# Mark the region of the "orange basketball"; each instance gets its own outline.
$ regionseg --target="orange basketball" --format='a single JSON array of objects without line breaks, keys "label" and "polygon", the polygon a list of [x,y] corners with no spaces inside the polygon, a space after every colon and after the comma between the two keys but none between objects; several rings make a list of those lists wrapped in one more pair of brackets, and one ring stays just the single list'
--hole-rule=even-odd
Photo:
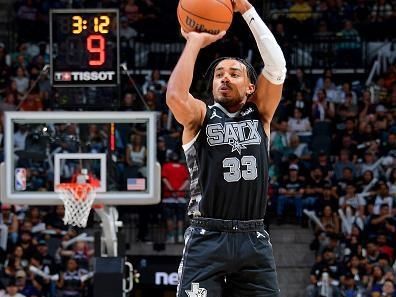
[{"label": "orange basketball", "polygon": [[177,11],[178,20],[183,30],[186,32],[196,31],[197,32],[205,32],[213,34],[217,34],[228,29],[231,24],[233,16],[233,9],[231,0],[179,0]]}]

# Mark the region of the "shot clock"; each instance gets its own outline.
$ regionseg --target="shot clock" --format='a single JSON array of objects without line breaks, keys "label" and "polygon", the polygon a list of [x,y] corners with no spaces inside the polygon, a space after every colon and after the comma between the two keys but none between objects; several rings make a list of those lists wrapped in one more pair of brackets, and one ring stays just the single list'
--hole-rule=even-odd
[{"label": "shot clock", "polygon": [[80,10],[52,10],[50,14],[50,39],[51,81],[53,86],[68,86],[72,87],[97,86],[116,86],[119,82],[119,45],[118,10],[110,9],[84,9]]}]

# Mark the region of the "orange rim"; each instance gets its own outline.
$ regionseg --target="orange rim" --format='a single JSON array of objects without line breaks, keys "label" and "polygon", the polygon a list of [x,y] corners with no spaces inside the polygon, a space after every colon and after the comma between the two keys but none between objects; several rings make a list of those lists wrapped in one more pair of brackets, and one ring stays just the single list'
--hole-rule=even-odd
[{"label": "orange rim", "polygon": [[92,191],[93,191],[95,187],[90,184],[86,184],[68,183],[61,183],[56,186],[56,190],[61,190],[73,192],[74,195],[73,195],[76,200],[86,200],[87,195]]}]

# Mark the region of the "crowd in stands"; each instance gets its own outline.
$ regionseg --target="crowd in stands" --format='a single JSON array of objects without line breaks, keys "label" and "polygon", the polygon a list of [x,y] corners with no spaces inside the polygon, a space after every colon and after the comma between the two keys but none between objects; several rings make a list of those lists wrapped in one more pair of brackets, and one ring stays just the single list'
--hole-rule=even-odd
[{"label": "crowd in stands", "polygon": [[371,88],[356,83],[353,87],[350,80],[338,80],[329,69],[316,79],[304,74],[303,69],[298,69],[295,75],[291,75],[285,85],[287,89],[286,95],[279,108],[277,120],[273,123],[271,137],[271,176],[272,182],[271,209],[278,224],[293,223],[304,225],[309,221],[314,228],[315,238],[310,247],[315,252],[316,261],[311,271],[310,285],[307,289],[307,296],[394,296],[396,227],[396,186],[395,182],[396,166],[396,68],[393,64],[386,73],[379,76]]},{"label": "crowd in stands", "polygon": [[[396,65],[394,60],[386,71],[376,76],[370,85],[365,85],[362,77],[336,75],[330,67],[317,76],[289,63],[288,68],[295,71],[286,79],[283,97],[271,127],[270,168],[271,185],[268,211],[269,223],[283,224],[288,223],[310,226],[314,231],[315,239],[310,246],[316,259],[310,275],[307,297],[326,296],[371,297],[381,296],[395,297],[396,193]],[[62,207],[32,207],[1,205],[0,225],[6,225],[8,230],[7,245],[2,244],[0,264],[0,296],[63,296],[74,297],[91,296],[88,273],[91,268],[92,251],[87,243],[68,241],[77,235],[77,231],[64,226],[62,219],[64,211]],[[292,40],[329,39],[347,35],[349,40],[337,43],[337,52],[327,52],[323,49],[313,53],[323,60],[323,66],[340,66],[328,62],[328,55],[337,54],[333,61],[342,61],[344,66],[358,66],[362,39],[385,40],[395,36],[395,1],[333,1],[296,1],[271,1],[271,24],[274,33],[290,62]],[[19,43],[15,49],[0,43],[0,162],[4,157],[3,112],[8,111],[34,111],[63,109],[61,96],[57,90],[52,88],[47,73],[41,71],[49,61],[48,34],[48,10],[54,8],[66,8],[70,1],[25,0],[16,2],[15,11]],[[142,111],[148,109],[158,113],[157,144],[157,158],[162,166],[162,204],[155,208],[138,208],[138,240],[149,240],[148,220],[160,217],[166,233],[164,240],[169,244],[182,241],[188,195],[188,174],[181,149],[181,129],[169,113],[164,100],[167,77],[158,71],[167,69],[153,69],[150,74],[137,81],[140,93],[126,80],[121,87],[121,99],[117,106],[120,111]],[[180,41],[177,22],[174,14],[178,1],[162,0],[92,1],[74,0],[74,8],[93,7],[120,8],[121,45],[132,51],[134,39]],[[126,142],[121,153],[123,166],[138,175],[145,163],[145,148],[141,133],[134,133]],[[242,29],[234,26],[229,35],[202,59],[214,57],[218,54],[246,56],[251,48],[246,48],[247,34],[241,34]],[[25,148],[26,127],[20,126],[15,137],[15,148]],[[203,98],[205,89],[204,80],[197,79],[193,92]],[[95,127],[89,127],[92,141],[107,136]],[[45,272],[40,277],[35,268]],[[170,28],[161,31],[157,28]]]}]

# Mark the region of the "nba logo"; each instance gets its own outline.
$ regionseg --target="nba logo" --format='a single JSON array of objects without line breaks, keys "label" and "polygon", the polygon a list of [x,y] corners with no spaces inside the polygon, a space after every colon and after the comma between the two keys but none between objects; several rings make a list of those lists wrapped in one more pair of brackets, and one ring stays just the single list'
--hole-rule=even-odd
[{"label": "nba logo", "polygon": [[24,168],[16,168],[15,171],[15,190],[18,191],[22,191],[26,190],[26,169]]}]

